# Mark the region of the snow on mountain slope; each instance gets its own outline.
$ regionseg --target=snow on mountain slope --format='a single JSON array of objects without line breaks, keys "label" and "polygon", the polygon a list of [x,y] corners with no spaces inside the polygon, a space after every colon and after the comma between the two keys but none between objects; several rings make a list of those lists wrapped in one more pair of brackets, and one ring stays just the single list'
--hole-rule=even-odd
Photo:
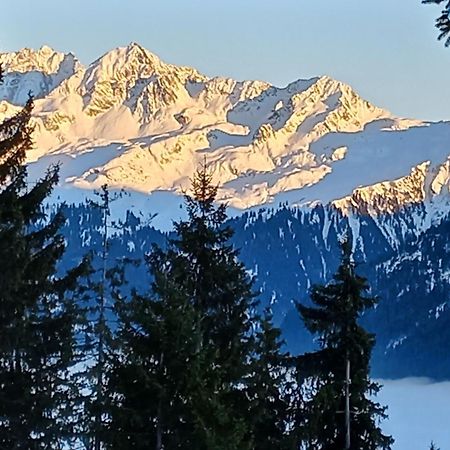
[{"label": "snow on mountain slope", "polygon": [[56,87],[60,85],[64,80],[72,76],[77,70],[81,69],[81,65],[77,60],[73,54],[65,54],[57,52],[47,46],[43,46],[37,52],[30,49],[22,49],[21,51],[12,53],[0,53],[0,63],[6,72],[5,79],[2,85],[0,85],[0,99],[4,100],[16,105],[23,105],[28,98],[29,93],[33,94],[35,98],[40,98],[44,97]]},{"label": "snow on mountain slope", "polygon": [[398,118],[364,100],[347,85],[327,77],[295,81],[282,89],[260,81],[237,81],[222,77],[208,78],[194,69],[167,64],[134,42],[126,47],[113,49],[84,69],[72,54],[64,55],[45,47],[36,52],[26,49],[16,53],[0,54],[0,60],[6,68],[6,81],[0,89],[0,117],[9,115],[25,100],[31,87],[37,99],[34,118],[36,148],[28,155],[31,176],[38,176],[51,163],[62,163],[61,181],[63,192],[89,192],[105,183],[114,188],[145,194],[163,191],[176,195],[186,188],[195,169],[205,159],[220,186],[220,198],[236,208],[243,209],[282,202],[301,205],[317,202],[332,202],[344,209],[356,208],[370,213],[391,212],[402,205],[449,196],[450,123],[428,123]]}]

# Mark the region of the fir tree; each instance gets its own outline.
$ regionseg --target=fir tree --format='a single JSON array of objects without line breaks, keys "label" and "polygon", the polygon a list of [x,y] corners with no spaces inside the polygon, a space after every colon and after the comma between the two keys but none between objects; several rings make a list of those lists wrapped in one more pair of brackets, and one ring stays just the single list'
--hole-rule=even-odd
[{"label": "fir tree", "polygon": [[112,203],[116,198],[111,196],[107,185],[103,185],[98,195],[100,201],[88,201],[91,212],[100,214],[100,225],[96,236],[100,250],[96,255],[90,254],[91,265],[90,272],[80,290],[83,294],[78,301],[83,304],[85,313],[78,334],[78,367],[82,367],[75,375],[76,384],[79,388],[74,400],[77,406],[77,433],[79,442],[88,450],[102,450],[113,440],[110,424],[115,392],[110,389],[110,378],[113,365],[118,357],[114,329],[116,320],[115,316],[117,307],[124,299],[123,292],[127,284],[125,273],[127,265],[133,262],[127,258],[112,259],[110,252],[110,229],[121,226],[110,220]]},{"label": "fir tree", "polygon": [[57,168],[51,168],[43,178],[30,187],[27,182],[27,173],[24,164],[26,153],[32,146],[32,127],[30,123],[33,100],[31,96],[23,109],[13,117],[7,119],[0,124],[0,268],[2,275],[0,279],[0,448],[5,449],[22,449],[55,448],[71,433],[66,426],[70,421],[69,368],[73,360],[74,348],[73,335],[78,312],[68,291],[75,289],[76,281],[84,270],[84,263],[60,278],[57,274],[57,266],[64,252],[64,240],[58,231],[64,220],[59,212],[50,219],[44,215],[42,206],[58,179]]},{"label": "fir tree", "polygon": [[153,288],[153,296],[151,300],[135,293],[130,303],[121,305],[118,313],[122,323],[119,338],[121,345],[122,360],[118,360],[110,384],[110,389],[119,393],[121,400],[113,412],[112,427],[115,431],[110,448],[154,448],[158,449],[187,448],[197,448],[195,443],[190,401],[188,394],[190,383],[197,378],[199,357],[197,348],[199,339],[195,327],[198,322],[198,313],[186,299],[185,295],[173,281],[167,277],[166,255],[159,248],[155,248],[148,259],[154,279]]},{"label": "fir tree", "polygon": [[[284,405],[275,412],[259,411],[257,416],[253,416],[257,406],[270,408],[279,401],[277,390],[280,379],[265,372],[257,376],[254,372],[271,363],[276,367],[279,361],[275,354],[278,350],[278,333],[272,333],[269,318],[261,325],[255,309],[256,303],[251,280],[242,264],[237,259],[238,253],[228,242],[233,230],[225,226],[226,215],[225,206],[214,204],[218,188],[212,184],[212,175],[204,167],[195,174],[192,183],[192,195],[186,195],[188,219],[175,224],[175,235],[165,251],[155,247],[147,260],[154,280],[150,298],[135,295],[130,305],[123,305],[120,339],[124,346],[121,350],[123,361],[117,368],[114,387],[121,401],[111,426],[118,430],[116,448],[146,448],[150,446],[159,449],[190,448],[209,450],[236,449],[241,450],[257,448],[256,442],[264,442],[262,431],[265,425],[269,426],[268,434],[273,442],[284,438],[283,420],[280,416]],[[257,336],[257,328],[265,338]],[[267,400],[257,397],[267,394]]]},{"label": "fir tree", "polygon": [[354,450],[390,449],[394,439],[383,434],[378,424],[380,420],[386,417],[386,409],[369,398],[380,390],[380,386],[369,378],[371,352],[375,343],[374,336],[359,326],[359,320],[364,311],[376,305],[376,299],[365,295],[369,288],[366,279],[356,273],[356,265],[352,258],[350,242],[342,243],[342,260],[332,282],[324,286],[314,286],[311,293],[312,307],[297,304],[299,311],[307,329],[318,337],[320,347],[318,351],[299,357],[298,365],[300,380],[308,382],[311,389],[310,398],[306,401],[303,413],[304,425],[304,439],[306,448],[313,450],[339,450],[347,448]]},{"label": "fir tree", "polygon": [[254,436],[254,448],[259,450],[284,449],[297,449],[299,440],[296,431],[293,426],[296,420],[296,415],[299,404],[298,392],[295,388],[295,379],[290,368],[290,355],[282,351],[283,342],[281,338],[281,330],[273,326],[271,309],[266,309],[262,318],[256,334],[256,348],[252,378],[249,384],[249,397],[251,401],[249,409],[249,420],[252,424]]}]

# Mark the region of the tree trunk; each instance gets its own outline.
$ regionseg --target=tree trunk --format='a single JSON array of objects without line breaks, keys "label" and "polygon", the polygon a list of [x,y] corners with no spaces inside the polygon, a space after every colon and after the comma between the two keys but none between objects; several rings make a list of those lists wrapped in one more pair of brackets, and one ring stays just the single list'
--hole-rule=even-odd
[{"label": "tree trunk", "polygon": [[345,450],[350,450],[351,441],[350,440],[350,383],[350,360],[347,354],[346,363],[346,370],[345,393],[345,425],[346,431],[345,446]]}]

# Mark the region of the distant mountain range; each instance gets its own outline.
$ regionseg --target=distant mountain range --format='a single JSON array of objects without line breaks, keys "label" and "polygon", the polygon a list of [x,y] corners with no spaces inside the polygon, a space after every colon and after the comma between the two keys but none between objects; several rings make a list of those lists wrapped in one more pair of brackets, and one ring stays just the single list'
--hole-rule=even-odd
[{"label": "distant mountain range", "polygon": [[[60,164],[61,183],[52,200],[73,203],[65,208],[68,221],[63,231],[69,244],[65,262],[69,265],[90,249],[97,255],[101,241],[99,212],[81,201],[105,183],[124,195],[112,205],[127,224],[112,238],[110,258],[126,255],[140,259],[154,241],[164,246],[165,234],[153,227],[166,229],[171,220],[183,213],[181,196],[196,168],[205,160],[220,187],[219,199],[228,203],[234,218],[229,222],[236,231],[233,242],[241,251],[241,258],[255,278],[263,306],[270,305],[292,352],[309,350],[315,344],[301,326],[293,302],[297,300],[307,302],[311,285],[329,281],[339,261],[338,238],[348,232],[353,238],[355,255],[381,304],[362,319],[378,336],[373,365],[377,377],[427,376],[450,379],[450,283],[450,122],[431,123],[399,118],[363,100],[348,85],[327,77],[298,80],[281,89],[261,81],[237,81],[222,77],[208,78],[194,69],[167,64],[137,44],[113,50],[85,68],[72,54],[61,54],[48,47],[0,54],[0,62],[6,70],[5,82],[0,86],[0,120],[20,109],[31,90],[36,100],[33,120],[35,145],[28,158],[30,178],[37,178],[52,164]],[[150,284],[143,267],[130,271],[130,281],[142,290]],[[148,216],[157,213],[150,226]]]},{"label": "distant mountain range", "polygon": [[[240,251],[240,257],[255,280],[255,291],[259,292],[261,307],[270,306],[274,314],[275,323],[282,328],[287,348],[294,354],[312,349],[315,344],[313,338],[303,327],[295,307],[295,301],[309,303],[309,288],[316,283],[328,283],[337,267],[340,255],[338,240],[346,233],[353,237],[355,259],[360,263],[358,271],[367,277],[372,290],[370,294],[380,297],[378,306],[362,317],[363,324],[375,334],[377,342],[372,361],[373,375],[384,378],[396,378],[424,376],[439,379],[450,379],[450,287],[449,283],[450,269],[450,215],[431,225],[424,205],[411,206],[394,215],[382,215],[375,218],[365,215],[344,215],[334,207],[320,205],[310,209],[287,208],[246,213],[229,221],[234,231],[233,243]],[[101,212],[89,205],[65,206],[65,214],[68,219],[63,232],[68,245],[65,263],[69,268],[90,250],[95,255],[101,255],[102,235]],[[110,265],[124,257],[140,261],[151,248],[151,244],[165,245],[167,235],[129,213],[121,227],[114,227],[109,250]],[[145,264],[138,267],[131,266],[127,272],[130,285],[141,292],[148,292],[151,281]]]},{"label": "distant mountain range", "polygon": [[[364,100],[347,85],[326,76],[293,82],[282,89],[261,81],[239,81],[220,77],[210,78],[191,68],[168,64],[134,42],[126,47],[114,49],[85,68],[72,54],[62,54],[46,46],[36,51],[25,49],[15,53],[0,53],[0,61],[6,70],[5,82],[0,88],[0,118],[11,114],[24,103],[30,90],[37,100],[34,116],[36,149],[29,154],[30,173],[37,177],[49,164],[60,163],[62,197],[79,198],[105,183],[114,188],[127,190],[131,195],[163,194],[175,199],[189,184],[189,179],[199,163],[205,160],[221,187],[219,197],[237,210],[283,203],[300,206],[332,203],[344,210],[354,209],[371,213],[393,212],[402,206],[423,202],[439,204],[439,211],[449,199],[450,161],[450,122],[430,123],[396,117]],[[157,212],[165,209],[165,202],[148,202],[146,207]]]}]

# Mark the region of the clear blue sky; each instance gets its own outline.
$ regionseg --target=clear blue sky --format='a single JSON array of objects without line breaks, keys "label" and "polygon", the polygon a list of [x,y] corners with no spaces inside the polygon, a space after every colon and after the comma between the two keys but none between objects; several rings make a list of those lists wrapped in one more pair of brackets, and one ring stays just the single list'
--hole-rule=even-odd
[{"label": "clear blue sky", "polygon": [[282,86],[295,79],[327,74],[350,84],[366,99],[399,115],[430,120],[450,119],[450,49],[437,42],[433,19],[438,15],[439,7],[421,5],[420,0],[207,0],[13,0],[2,2],[1,11],[3,20],[0,29],[0,51],[11,51],[26,47],[38,48],[45,43],[59,50],[74,52],[83,63],[87,64],[112,48],[136,41],[168,62],[193,66],[208,75],[225,75],[240,79],[261,79]]}]

